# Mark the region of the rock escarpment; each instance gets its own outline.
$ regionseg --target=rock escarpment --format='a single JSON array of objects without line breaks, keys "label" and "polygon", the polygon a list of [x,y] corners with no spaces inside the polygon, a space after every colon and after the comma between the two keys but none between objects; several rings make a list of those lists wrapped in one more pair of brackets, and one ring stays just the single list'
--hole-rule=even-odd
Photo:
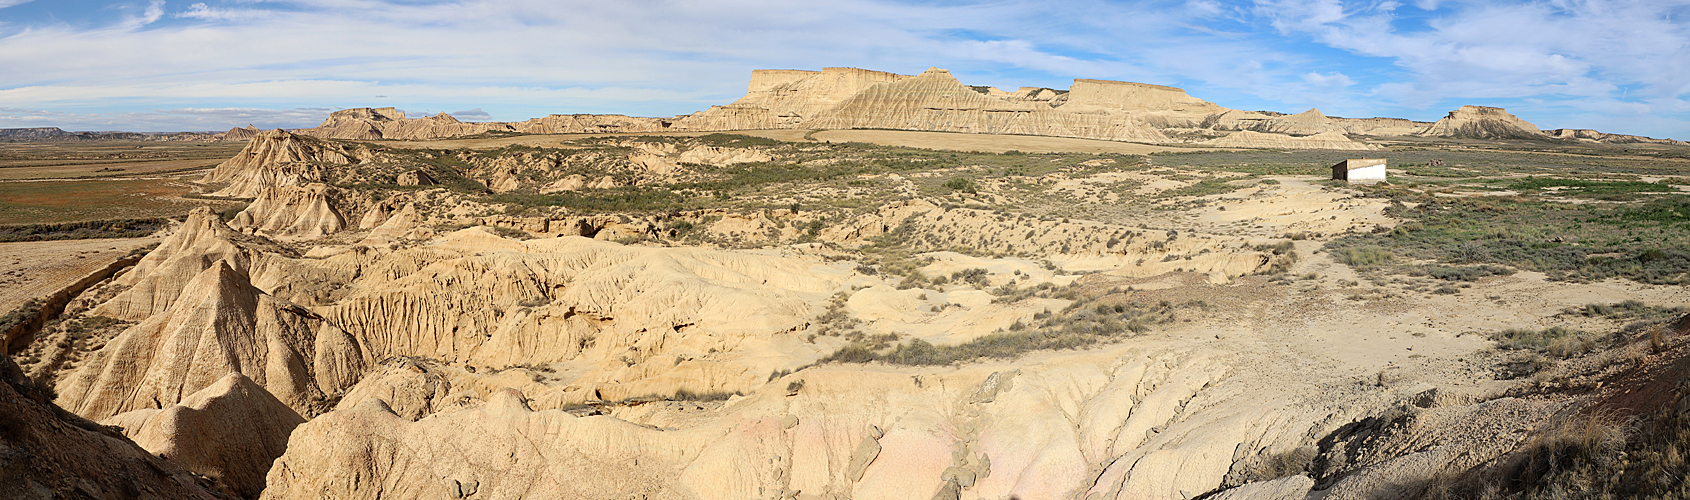
[{"label": "rock escarpment", "polygon": [[361,140],[406,139],[428,139],[469,135],[491,131],[514,131],[507,123],[464,123],[443,112],[435,115],[417,119],[407,118],[405,113],[393,107],[382,108],[355,108],[333,112],[319,127],[297,130],[299,134],[323,138]]}]

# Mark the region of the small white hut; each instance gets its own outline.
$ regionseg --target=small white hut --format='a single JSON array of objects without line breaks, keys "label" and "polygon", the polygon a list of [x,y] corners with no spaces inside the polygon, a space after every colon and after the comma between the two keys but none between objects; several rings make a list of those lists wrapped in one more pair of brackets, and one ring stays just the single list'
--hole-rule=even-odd
[{"label": "small white hut", "polygon": [[1349,159],[1332,166],[1332,180],[1343,180],[1354,183],[1369,183],[1386,181],[1386,159]]}]

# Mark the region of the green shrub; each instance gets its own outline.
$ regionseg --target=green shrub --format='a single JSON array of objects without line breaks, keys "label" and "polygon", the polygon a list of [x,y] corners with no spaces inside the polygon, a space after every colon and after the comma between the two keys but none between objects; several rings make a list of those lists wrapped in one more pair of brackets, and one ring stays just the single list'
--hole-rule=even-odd
[{"label": "green shrub", "polygon": [[1360,248],[1342,248],[1336,254],[1340,262],[1353,267],[1367,267],[1381,265],[1394,260],[1395,256],[1391,251],[1376,247],[1362,247]]}]

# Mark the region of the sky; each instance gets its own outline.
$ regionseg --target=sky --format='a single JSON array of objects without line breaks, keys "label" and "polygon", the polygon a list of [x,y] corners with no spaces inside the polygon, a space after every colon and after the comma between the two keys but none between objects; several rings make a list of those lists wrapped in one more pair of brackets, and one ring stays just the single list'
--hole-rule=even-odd
[{"label": "sky", "polygon": [[1314,107],[1331,116],[1435,120],[1463,104],[1500,106],[1543,129],[1572,128],[1690,140],[1690,0],[1534,1],[1380,0],[989,1],[559,0],[0,0],[0,128],[55,126],[69,130],[210,131],[251,124],[264,128],[314,127],[334,109],[395,106],[414,116],[445,111],[465,121],[516,121],[558,113],[608,113],[674,117],[742,97],[752,69],[815,69],[843,65],[912,75],[939,66],[971,86],[1067,88],[1075,78],[1134,81],[1185,88],[1190,95],[1230,108],[1297,113]]}]

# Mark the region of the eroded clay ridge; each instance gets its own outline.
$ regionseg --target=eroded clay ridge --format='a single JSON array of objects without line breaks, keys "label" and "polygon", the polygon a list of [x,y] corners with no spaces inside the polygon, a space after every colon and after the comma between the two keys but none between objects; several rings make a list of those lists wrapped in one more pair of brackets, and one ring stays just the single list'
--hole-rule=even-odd
[{"label": "eroded clay ridge", "polygon": [[[854,68],[832,67],[819,70],[753,70],[745,97],[725,105],[674,118],[644,118],[619,115],[557,114],[520,122],[462,122],[444,113],[413,119],[394,108],[358,108],[334,112],[321,126],[297,132],[315,137],[360,140],[422,140],[492,133],[638,133],[668,130],[711,131],[786,129],[877,129],[1047,136],[1152,143],[1179,143],[1256,148],[1366,150],[1372,146],[1352,140],[1348,135],[1585,141],[1589,142],[1686,144],[1678,141],[1565,128],[1546,132],[1498,107],[1464,106],[1433,123],[1391,118],[1330,118],[1315,108],[1296,114],[1231,109],[1190,96],[1181,88],[1140,83],[1077,78],[1068,90],[1024,86],[1013,92],[990,87],[965,85],[947,71],[936,67],[914,76]],[[226,135],[242,135],[239,128]]]}]

